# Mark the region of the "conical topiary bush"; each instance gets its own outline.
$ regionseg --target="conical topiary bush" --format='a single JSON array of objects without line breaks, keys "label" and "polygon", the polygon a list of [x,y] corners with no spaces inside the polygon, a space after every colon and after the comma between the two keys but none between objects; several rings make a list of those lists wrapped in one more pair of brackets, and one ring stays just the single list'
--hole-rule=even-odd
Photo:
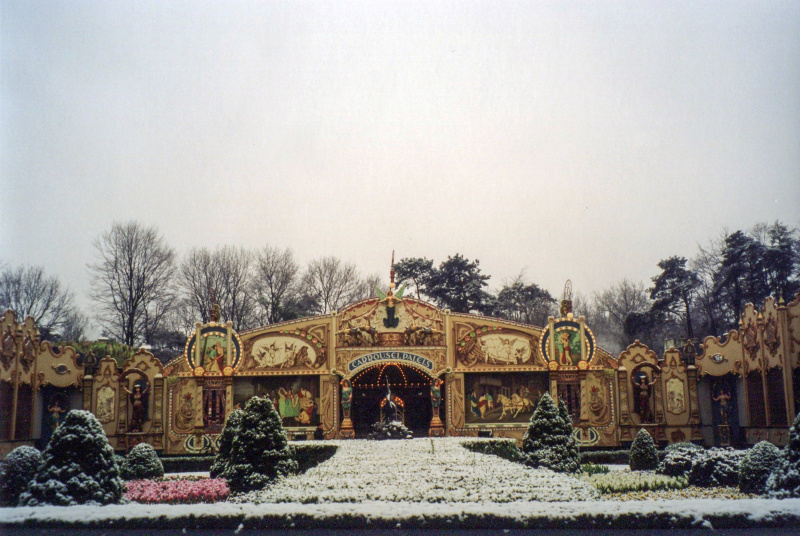
[{"label": "conical topiary bush", "polygon": [[770,497],[783,498],[800,497],[800,414],[798,414],[789,432],[789,442],[782,451],[780,457],[772,471],[766,485],[766,490]]},{"label": "conical topiary bush", "polygon": [[[568,415],[566,421],[548,392],[542,396],[530,420],[528,428],[523,438],[522,450],[526,464],[535,467],[545,467],[558,472],[573,473],[580,471],[580,457],[577,443],[572,434],[572,425]],[[566,406],[562,411],[566,414]]]},{"label": "conical topiary bush", "polygon": [[119,467],[114,456],[114,450],[109,444],[102,426],[92,413],[82,410],[71,410],[66,416],[63,422],[54,432],[42,456],[42,463],[36,475],[20,498],[19,505],[35,506],[40,504],[67,505],[90,503],[105,505],[120,502],[125,488],[119,474]]},{"label": "conical topiary bush", "polygon": [[219,476],[226,479],[231,490],[241,492],[260,489],[276,478],[297,472],[297,464],[293,456],[293,450],[289,444],[279,416],[270,400],[266,398],[254,397],[248,401],[243,411],[237,432],[231,443],[229,462],[225,463]]},{"label": "conical topiary bush", "polygon": [[210,477],[215,478],[220,477],[225,471],[229,462],[233,446],[233,440],[238,434],[244,412],[240,409],[235,409],[227,418],[219,439],[219,450],[210,469]]},{"label": "conical topiary bush", "polygon": [[631,471],[653,470],[657,469],[659,462],[657,450],[652,437],[646,430],[640,429],[631,446],[629,463]]}]

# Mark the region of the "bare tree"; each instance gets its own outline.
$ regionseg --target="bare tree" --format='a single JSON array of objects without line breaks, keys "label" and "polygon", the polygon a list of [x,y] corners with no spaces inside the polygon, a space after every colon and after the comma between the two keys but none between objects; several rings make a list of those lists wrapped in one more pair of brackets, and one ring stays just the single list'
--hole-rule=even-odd
[{"label": "bare tree", "polygon": [[206,323],[210,320],[210,310],[220,286],[219,268],[213,254],[206,248],[193,248],[184,257],[177,271],[176,277],[177,285],[180,290],[180,310],[181,324],[192,327],[197,320]]},{"label": "bare tree", "polygon": [[312,312],[319,314],[326,314],[358,299],[365,294],[365,285],[354,264],[344,263],[339,258],[328,256],[310,262],[306,271],[303,276],[301,285],[303,294],[313,299]]},{"label": "bare tree", "polygon": [[255,307],[256,303],[251,293],[253,285],[253,256],[251,252],[241,247],[226,246],[216,252],[217,263],[219,267],[219,276],[221,285],[218,292],[218,298],[223,319],[233,322],[234,330],[244,330],[253,327],[255,316]]},{"label": "bare tree", "polygon": [[294,257],[293,252],[288,248],[282,251],[276,248],[266,246],[257,253],[255,272],[254,295],[259,307],[259,319],[262,324],[271,324],[292,318],[295,312],[294,304],[298,290],[298,276],[300,268]]},{"label": "bare tree", "polygon": [[26,267],[20,266],[16,268],[5,268],[0,273],[0,311],[11,308],[20,320],[29,316],[33,317],[43,340],[57,340],[67,335],[66,330],[71,336],[78,330],[81,334],[86,326],[86,319],[75,309],[73,293],[67,288],[62,287],[60,280],[55,276],[48,277],[42,267],[36,266]]},{"label": "bare tree", "polygon": [[247,249],[225,246],[212,252],[205,248],[193,248],[182,261],[177,274],[178,286],[181,290],[180,315],[189,325],[198,320],[208,323],[212,304],[219,303],[222,320],[230,320],[238,331],[252,327],[255,316],[255,301],[251,293],[253,282],[253,256]]},{"label": "bare tree", "polygon": [[628,316],[634,313],[642,314],[648,311],[650,307],[650,302],[647,291],[642,282],[635,282],[623,278],[601,293],[595,295],[595,305],[598,313],[608,319],[608,335],[614,338],[617,345],[623,349],[633,342],[625,332],[625,323]]},{"label": "bare tree", "polygon": [[174,270],[175,252],[165,242],[155,227],[145,227],[139,223],[131,221],[127,223],[114,223],[111,230],[100,236],[94,243],[98,256],[98,261],[88,266],[92,276],[91,287],[91,297],[98,306],[97,319],[105,333],[132,347],[143,342],[151,343],[150,338],[159,331],[174,302],[175,295],[171,286]]}]

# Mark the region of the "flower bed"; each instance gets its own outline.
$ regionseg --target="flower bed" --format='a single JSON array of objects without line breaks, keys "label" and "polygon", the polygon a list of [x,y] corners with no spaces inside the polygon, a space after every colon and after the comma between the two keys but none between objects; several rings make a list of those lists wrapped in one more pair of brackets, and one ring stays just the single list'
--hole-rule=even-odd
[{"label": "flower bed", "polygon": [[680,490],[688,487],[688,479],[684,477],[674,477],[656,474],[649,471],[617,471],[605,473],[585,474],[580,477],[593,485],[603,494],[628,492],[637,492],[667,490]]},{"label": "flower bed", "polygon": [[195,477],[185,478],[168,478],[148,480],[135,480],[126,483],[125,499],[135,502],[149,504],[181,504],[212,503],[226,500],[229,494],[229,489],[226,480]]}]

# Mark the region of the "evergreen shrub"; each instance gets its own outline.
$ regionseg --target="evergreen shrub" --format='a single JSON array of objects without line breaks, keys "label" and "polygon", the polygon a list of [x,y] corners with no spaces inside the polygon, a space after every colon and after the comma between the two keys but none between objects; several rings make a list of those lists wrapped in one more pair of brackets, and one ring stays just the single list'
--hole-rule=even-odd
[{"label": "evergreen shrub", "polygon": [[0,506],[16,506],[20,496],[27,488],[29,481],[33,479],[42,460],[41,452],[36,448],[29,446],[20,446],[10,452],[0,467]]},{"label": "evergreen shrub", "polygon": [[689,442],[678,442],[667,445],[664,450],[667,453],[677,450],[694,450],[692,451],[705,450],[702,446]]},{"label": "evergreen shrub", "polygon": [[739,467],[746,451],[738,451],[726,446],[726,448],[713,448],[702,452],[693,458],[692,464],[689,474],[689,484],[701,487],[714,487],[723,486],[727,487],[738,486],[739,478]]},{"label": "evergreen shrub", "polygon": [[779,498],[800,498],[800,412],[795,419],[789,431],[789,442],[782,451],[779,459],[772,471],[766,485],[767,491],[770,497]]},{"label": "evergreen shrub", "polygon": [[741,462],[739,478],[739,487],[741,492],[748,493],[762,494],[766,492],[766,484],[769,477],[780,457],[781,451],[774,445],[766,441],[761,441],[748,450]]},{"label": "evergreen shrub", "polygon": [[465,441],[460,444],[468,450],[480,453],[494,455],[507,460],[515,462],[523,461],[523,457],[516,445],[515,439],[493,438],[491,439],[478,439]]},{"label": "evergreen shrub", "polygon": [[243,492],[261,489],[276,478],[296,473],[298,467],[292,447],[288,443],[287,437],[280,418],[269,398],[253,397],[247,403],[237,424],[230,417],[224,428],[229,428],[230,448],[221,444],[220,452],[214,466],[214,476],[226,479],[231,490],[235,492]]},{"label": "evergreen shrub", "polygon": [[149,444],[145,443],[139,443],[133,447],[124,460],[121,466],[120,475],[124,480],[129,480],[150,479],[164,476],[164,468],[161,461],[153,447]]},{"label": "evergreen shrub", "polygon": [[[657,469],[657,473],[670,476],[686,476],[690,472],[694,459],[704,453],[704,449],[700,448],[695,445],[689,443],[677,444],[682,446],[670,446],[675,448],[669,449]],[[684,445],[692,445],[690,448]]]},{"label": "evergreen shrub", "polygon": [[66,414],[64,421],[53,433],[49,443],[42,455],[42,462],[34,478],[29,484],[27,491],[20,496],[19,504],[30,506],[45,504],[61,505],[65,506],[88,503],[101,505],[119,503],[123,496],[124,485],[119,475],[119,468],[102,426],[92,413],[84,410],[72,410]]},{"label": "evergreen shrub", "polygon": [[371,428],[372,430],[369,436],[370,439],[376,440],[399,439],[413,439],[413,433],[399,421],[392,421],[383,423],[379,422],[374,423]]},{"label": "evergreen shrub", "polygon": [[572,434],[572,425],[563,400],[558,407],[548,393],[545,393],[540,400],[530,420],[528,428],[523,438],[522,450],[525,464],[534,467],[545,467],[557,472],[570,473],[580,472],[580,455],[577,443]]},{"label": "evergreen shrub", "polygon": [[240,429],[241,423],[244,413],[242,409],[234,409],[227,418],[219,439],[219,449],[209,470],[211,478],[216,478],[220,476],[225,472],[230,460],[233,447],[233,442]]},{"label": "evergreen shrub", "polygon": [[651,435],[645,429],[640,429],[631,446],[629,466],[632,471],[641,471],[654,470],[658,467],[659,461],[656,447]]}]

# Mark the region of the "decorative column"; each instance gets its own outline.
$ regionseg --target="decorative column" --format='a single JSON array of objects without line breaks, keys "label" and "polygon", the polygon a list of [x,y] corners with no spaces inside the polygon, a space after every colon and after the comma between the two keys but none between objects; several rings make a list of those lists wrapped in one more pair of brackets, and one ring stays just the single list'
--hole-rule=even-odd
[{"label": "decorative column", "polygon": [[340,437],[343,439],[353,439],[355,435],[352,422],[350,416],[353,398],[353,390],[349,379],[342,379],[340,383],[341,387],[341,405],[343,414],[343,418],[340,430]]},{"label": "decorative column", "polygon": [[440,412],[442,397],[441,390],[443,382],[440,378],[433,378],[431,386],[432,417],[429,430],[429,436],[434,437],[443,437],[445,434],[445,429],[440,417]]},{"label": "decorative column", "polygon": [[153,400],[154,404],[153,413],[153,423],[151,432],[152,436],[153,447],[158,450],[163,449],[164,430],[163,427],[163,415],[164,381],[163,374],[156,374],[153,383]]},{"label": "decorative column", "polygon": [[689,395],[689,404],[690,414],[689,423],[691,427],[691,441],[701,441],[703,438],[700,429],[701,422],[700,418],[697,385],[697,367],[690,364],[687,368],[687,379]]}]

